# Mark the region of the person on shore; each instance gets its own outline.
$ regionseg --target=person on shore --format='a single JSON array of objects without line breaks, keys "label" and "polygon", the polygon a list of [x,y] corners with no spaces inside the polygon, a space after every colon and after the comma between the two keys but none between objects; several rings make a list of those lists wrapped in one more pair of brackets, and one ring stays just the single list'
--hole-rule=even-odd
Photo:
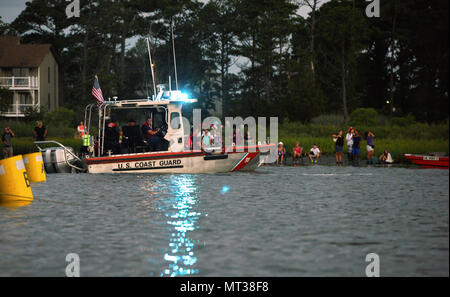
[{"label": "person on shore", "polygon": [[282,165],[286,157],[286,149],[283,143],[284,142],[279,142],[278,146],[277,159],[276,164],[278,165]]},{"label": "person on shore", "polygon": [[3,152],[4,158],[12,157],[13,155],[13,153],[12,138],[16,136],[15,135],[11,128],[9,126],[5,128],[5,131],[2,136],[3,148]]},{"label": "person on shore", "polygon": [[45,139],[47,135],[47,130],[45,126],[43,125],[42,121],[38,121],[37,125],[34,129],[34,134],[36,141],[45,141]]},{"label": "person on shore", "polygon": [[78,137],[82,138],[86,132],[85,129],[85,127],[83,121],[80,121],[80,123],[77,127],[77,131]]},{"label": "person on shore", "polygon": [[318,163],[318,158],[319,160],[321,152],[320,150],[316,144],[314,144],[310,151],[309,156],[309,160],[310,158],[311,163]]},{"label": "person on shore", "polygon": [[353,127],[349,127],[346,134],[346,142],[348,150],[347,155],[349,163],[350,162],[352,161],[352,155],[353,137],[354,129]]},{"label": "person on shore", "polygon": [[375,145],[374,144],[373,139],[375,136],[372,132],[368,131],[366,131],[364,135],[364,139],[365,139],[367,143],[366,148],[367,152],[368,164],[373,164],[373,158]]},{"label": "person on shore", "polygon": [[202,142],[202,149],[208,154],[212,152],[211,146],[212,142],[213,144],[214,138],[208,129],[204,129],[203,131]]},{"label": "person on shore", "polygon": [[362,141],[361,137],[356,129],[354,129],[354,134],[352,140],[353,140],[352,151],[352,156],[353,164],[357,166],[359,165],[360,151],[360,142]]},{"label": "person on shore", "polygon": [[336,160],[336,164],[342,166],[343,164],[342,160],[343,150],[344,141],[343,132],[341,129],[336,136],[336,134],[332,135],[336,140],[335,145]]},{"label": "person on shore", "polygon": [[296,142],[296,144],[293,149],[293,162],[295,163],[301,160],[302,156],[303,148],[301,147],[299,142]]},{"label": "person on shore", "polygon": [[384,164],[392,164],[393,162],[393,161],[392,157],[387,148],[383,151],[385,152],[379,157],[380,162]]}]

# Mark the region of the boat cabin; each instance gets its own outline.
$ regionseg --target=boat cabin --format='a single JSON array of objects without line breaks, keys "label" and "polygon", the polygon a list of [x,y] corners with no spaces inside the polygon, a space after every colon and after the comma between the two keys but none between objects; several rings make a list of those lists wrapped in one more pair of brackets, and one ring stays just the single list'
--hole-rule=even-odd
[{"label": "boat cabin", "polygon": [[189,136],[190,127],[184,127],[182,119],[182,104],[198,102],[196,99],[189,99],[179,91],[167,91],[159,93],[155,100],[146,99],[105,101],[99,106],[92,104],[88,105],[85,110],[85,123],[87,131],[92,131],[91,126],[93,123],[92,118],[94,110],[98,109],[98,133],[95,139],[95,148],[94,155],[99,156],[118,155],[151,152],[179,152],[184,151],[186,140],[185,138]]}]

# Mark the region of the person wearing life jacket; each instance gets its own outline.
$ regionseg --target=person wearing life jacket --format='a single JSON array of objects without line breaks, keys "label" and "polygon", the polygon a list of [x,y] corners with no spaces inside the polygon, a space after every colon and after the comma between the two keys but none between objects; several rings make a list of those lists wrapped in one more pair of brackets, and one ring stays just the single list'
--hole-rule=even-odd
[{"label": "person wearing life jacket", "polygon": [[84,135],[82,137],[82,145],[80,151],[81,153],[85,153],[85,154],[89,152],[89,148],[91,145],[91,137],[88,133],[84,133]]}]

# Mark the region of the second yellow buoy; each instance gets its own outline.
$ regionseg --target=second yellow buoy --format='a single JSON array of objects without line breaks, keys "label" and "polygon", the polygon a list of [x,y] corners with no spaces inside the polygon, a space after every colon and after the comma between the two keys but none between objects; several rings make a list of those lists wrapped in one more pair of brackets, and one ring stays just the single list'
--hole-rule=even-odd
[{"label": "second yellow buoy", "polygon": [[23,159],[26,169],[28,175],[29,181],[33,183],[44,182],[46,181],[46,177],[43,160],[41,152],[37,152],[35,153],[27,154],[23,156]]}]

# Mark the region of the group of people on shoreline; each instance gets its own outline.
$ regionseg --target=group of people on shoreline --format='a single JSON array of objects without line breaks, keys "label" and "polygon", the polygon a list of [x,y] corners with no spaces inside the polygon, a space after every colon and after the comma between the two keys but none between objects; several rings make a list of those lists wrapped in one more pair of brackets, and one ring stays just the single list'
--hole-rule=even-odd
[{"label": "group of people on shoreline", "polygon": [[[4,128],[6,129],[2,135],[3,152],[3,156],[5,159],[8,158],[13,157],[14,153],[12,139],[16,136],[10,126],[8,126]],[[36,141],[44,141],[47,135],[47,130],[42,121],[38,121],[33,131],[34,137]]]},{"label": "group of people on shoreline", "polygon": [[[374,141],[375,135],[370,131],[366,131],[362,137],[354,127],[349,127],[345,136],[343,130],[341,130],[336,134],[332,135],[335,146],[336,166],[343,166],[343,160],[344,144],[347,144],[347,155],[349,164],[356,166],[360,165],[359,164],[361,153],[361,141],[366,141],[367,160],[368,164],[375,164],[374,155],[374,150],[375,146]],[[319,146],[314,143],[308,154],[309,159],[312,164],[317,164],[319,159],[321,156],[321,150]],[[305,154],[298,140],[292,150],[293,162],[295,164],[299,162]],[[278,145],[277,164],[283,164],[287,158],[286,149],[282,141]],[[392,157],[387,148],[386,148],[383,153],[378,159],[381,163],[389,164],[393,163]]]}]

